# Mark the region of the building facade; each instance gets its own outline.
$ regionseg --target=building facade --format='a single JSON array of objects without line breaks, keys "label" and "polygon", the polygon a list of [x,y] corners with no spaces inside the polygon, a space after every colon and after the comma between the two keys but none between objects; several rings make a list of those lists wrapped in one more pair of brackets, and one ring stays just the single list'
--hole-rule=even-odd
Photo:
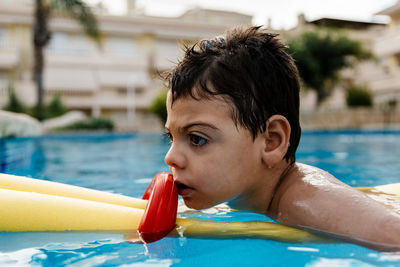
[{"label": "building facade", "polygon": [[374,92],[378,101],[383,102],[393,101],[397,103],[397,107],[400,108],[400,0],[395,5],[379,12],[378,15],[385,15],[390,16],[391,20],[389,24],[380,36],[377,37],[374,46],[374,52],[379,59],[384,68],[384,70],[380,77],[371,81],[371,86],[374,90]]},{"label": "building facade", "polygon": [[[100,47],[85,36],[80,26],[74,21],[66,17],[58,16],[53,17],[50,23],[52,38],[44,53],[46,62],[44,72],[45,102],[49,101],[55,94],[59,94],[69,110],[80,110],[91,116],[104,116],[113,119],[118,129],[124,131],[159,128],[159,122],[146,111],[152,101],[164,86],[159,74],[171,68],[182,55],[182,44],[191,44],[197,40],[222,34],[228,28],[238,25],[251,25],[252,16],[231,12],[201,9],[191,9],[179,17],[171,18],[145,16],[135,9],[135,0],[127,0],[127,11],[125,15],[111,15],[101,6],[94,7],[102,35],[102,46]],[[342,81],[327,102],[326,107],[336,109],[345,107],[345,85],[352,83],[368,87],[373,92],[375,104],[384,105],[390,101],[400,102],[400,0],[396,5],[382,11],[378,14],[390,16],[392,22],[388,25],[377,23],[351,21],[327,18],[312,21],[308,21],[300,14],[298,26],[288,31],[278,31],[286,40],[298,36],[303,32],[325,26],[340,28],[349,38],[361,41],[366,49],[370,49],[376,58],[341,72]],[[33,61],[32,30],[34,0],[0,0],[0,108],[6,104],[8,95],[8,85],[12,83],[19,98],[28,106],[33,106],[36,101],[36,91],[32,76]],[[311,93],[302,92],[301,110],[314,110],[316,105],[316,96]]]},{"label": "building facade", "polygon": [[[226,29],[236,25],[250,25],[252,16],[231,12],[197,9],[191,10],[179,17],[171,18],[143,16],[134,10],[134,1],[128,1],[128,10],[126,15],[120,16],[110,15],[102,8],[94,8],[99,23],[102,36],[102,43],[101,47],[87,38],[78,24],[67,17],[56,16],[51,19],[50,28],[53,34],[45,53],[44,85],[45,89],[45,103],[55,94],[60,94],[63,101],[70,110],[80,110],[92,116],[105,116],[114,120],[119,130],[134,130],[147,129],[159,123],[145,111],[164,85],[158,74],[171,68],[182,55],[182,44],[190,44],[200,39],[212,37],[223,33]],[[32,79],[33,55],[31,27],[32,29],[34,0],[0,0],[0,108],[6,104],[8,92],[8,84],[12,83],[20,100],[30,107],[36,103],[36,90]]]}]

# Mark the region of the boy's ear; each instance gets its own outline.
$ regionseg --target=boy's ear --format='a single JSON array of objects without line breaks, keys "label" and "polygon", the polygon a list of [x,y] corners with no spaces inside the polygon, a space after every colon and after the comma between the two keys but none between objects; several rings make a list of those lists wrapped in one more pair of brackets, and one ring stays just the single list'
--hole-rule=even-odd
[{"label": "boy's ear", "polygon": [[279,164],[284,157],[288,149],[291,131],[290,123],[288,121],[284,116],[280,115],[273,115],[268,119],[267,124],[266,130],[263,134],[264,141],[264,145],[262,153],[262,159],[265,164],[269,167],[273,167]]}]

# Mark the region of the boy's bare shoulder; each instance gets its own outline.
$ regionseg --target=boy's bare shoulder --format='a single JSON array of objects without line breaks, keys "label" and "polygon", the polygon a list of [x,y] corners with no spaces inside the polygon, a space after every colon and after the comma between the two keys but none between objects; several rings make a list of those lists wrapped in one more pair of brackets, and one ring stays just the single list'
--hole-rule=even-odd
[{"label": "boy's bare shoulder", "polygon": [[303,164],[296,163],[295,167],[290,176],[284,181],[279,189],[279,199],[278,220],[290,224],[315,226],[319,226],[320,221],[325,225],[331,221],[335,221],[342,216],[348,217],[352,217],[363,211],[367,207],[381,208],[383,206],[357,190],[340,181],[327,172],[315,167]]},{"label": "boy's bare shoulder", "polygon": [[276,193],[277,196],[275,205],[277,214],[277,219],[281,221],[286,221],[289,225],[292,220],[296,220],[296,224],[298,219],[304,217],[304,211],[311,212],[311,208],[314,210],[320,206],[325,208],[329,207],[332,198],[341,197],[349,191],[354,192],[356,190],[341,182],[327,172],[315,167],[306,164],[296,163],[293,167],[289,174],[281,184]]},{"label": "boy's bare shoulder", "polygon": [[[372,199],[365,194],[341,182],[327,172],[312,166],[301,164],[296,164],[288,177],[282,183],[277,192],[277,199],[275,205],[275,219],[284,224],[316,230],[362,240],[388,244],[399,244],[400,232],[400,215]],[[394,228],[393,224],[399,226]]]}]

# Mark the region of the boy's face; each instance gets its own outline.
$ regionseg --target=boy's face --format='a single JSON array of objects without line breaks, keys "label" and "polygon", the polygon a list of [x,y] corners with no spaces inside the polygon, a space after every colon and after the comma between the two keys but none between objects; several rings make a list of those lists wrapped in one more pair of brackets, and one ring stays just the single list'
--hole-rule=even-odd
[{"label": "boy's face", "polygon": [[208,99],[195,100],[189,96],[178,99],[171,106],[171,96],[169,92],[167,103],[168,118],[165,126],[171,138],[171,146],[165,157],[165,162],[168,164],[178,186],[178,192],[183,198],[187,206],[196,209],[203,209],[227,201],[234,207],[240,207],[245,208],[257,191],[257,180],[263,178],[261,169],[266,166],[262,165],[261,155],[262,139],[257,136],[254,141],[249,131],[240,126],[236,126],[232,118],[232,107],[221,97],[215,97]]}]

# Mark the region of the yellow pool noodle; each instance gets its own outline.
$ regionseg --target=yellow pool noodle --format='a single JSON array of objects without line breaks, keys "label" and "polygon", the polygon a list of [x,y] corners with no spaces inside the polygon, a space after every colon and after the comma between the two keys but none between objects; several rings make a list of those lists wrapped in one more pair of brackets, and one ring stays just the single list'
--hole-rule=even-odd
[{"label": "yellow pool noodle", "polygon": [[79,199],[59,196],[5,189],[0,189],[0,231],[10,231],[14,232],[23,231],[65,231],[69,230],[80,231],[135,231],[139,225],[145,210],[118,205]]},{"label": "yellow pool noodle", "polygon": [[224,222],[187,218],[177,218],[177,227],[176,229],[179,234],[188,237],[197,237],[228,238],[230,239],[235,238],[252,238],[274,240],[282,242],[287,242],[294,243],[303,242],[326,243],[333,242],[331,240],[303,230],[271,222],[256,221],[244,222],[240,222],[236,221],[232,222]]},{"label": "yellow pool noodle", "polygon": [[148,201],[140,199],[112,193],[75,186],[50,181],[42,180],[19,176],[4,174],[0,174],[0,188],[21,191],[30,192],[74,198],[99,202],[107,203],[136,208],[145,209]]},{"label": "yellow pool noodle", "polygon": [[395,196],[400,196],[400,183],[392,183],[394,184],[389,184],[372,187],[371,186],[370,190],[376,190],[383,193]]},{"label": "yellow pool noodle", "polygon": [[[78,231],[118,231],[131,232],[137,229],[142,218],[147,201],[139,199],[76,186],[18,176],[4,174],[0,174],[0,231],[65,231],[69,230]],[[262,238],[290,242],[327,242],[325,239],[305,231],[275,223],[263,222],[220,222],[186,218],[177,218],[177,232],[188,237],[239,238]],[[400,196],[400,183],[380,186],[358,189],[367,193],[380,193]]]}]

